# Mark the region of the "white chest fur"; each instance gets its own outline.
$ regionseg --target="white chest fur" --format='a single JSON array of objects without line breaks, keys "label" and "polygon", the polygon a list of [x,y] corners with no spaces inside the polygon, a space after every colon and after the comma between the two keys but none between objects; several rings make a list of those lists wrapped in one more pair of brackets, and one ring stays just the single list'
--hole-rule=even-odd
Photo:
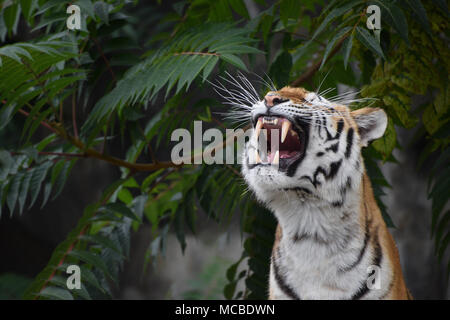
[{"label": "white chest fur", "polygon": [[[361,225],[357,202],[348,201],[348,206],[338,209],[327,206],[322,206],[318,203],[305,202],[301,203],[275,201],[270,204],[275,213],[282,229],[282,236],[279,244],[275,246],[272,261],[270,279],[270,285],[274,299],[349,299],[357,297],[359,290],[366,285],[371,269],[367,269],[373,264],[377,249],[372,245],[366,233],[366,228]],[[388,261],[380,261],[378,275],[382,282],[380,287],[374,287],[364,294],[364,298],[375,299],[382,296],[390,282],[391,274]]]}]

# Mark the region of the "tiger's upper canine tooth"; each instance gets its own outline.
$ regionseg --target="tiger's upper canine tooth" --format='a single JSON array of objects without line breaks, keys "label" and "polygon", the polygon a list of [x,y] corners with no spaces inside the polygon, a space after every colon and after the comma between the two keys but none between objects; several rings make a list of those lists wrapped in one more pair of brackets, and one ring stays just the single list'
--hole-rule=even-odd
[{"label": "tiger's upper canine tooth", "polygon": [[259,119],[256,125],[255,130],[255,135],[257,141],[262,127],[263,126],[263,122],[264,120]]},{"label": "tiger's upper canine tooth", "polygon": [[279,163],[280,156],[279,151],[280,150],[277,150],[273,159],[272,162],[273,165],[278,165]]},{"label": "tiger's upper canine tooth", "polygon": [[282,144],[284,142],[288,132],[292,124],[291,123],[289,120],[285,120],[282,125],[281,140]]}]

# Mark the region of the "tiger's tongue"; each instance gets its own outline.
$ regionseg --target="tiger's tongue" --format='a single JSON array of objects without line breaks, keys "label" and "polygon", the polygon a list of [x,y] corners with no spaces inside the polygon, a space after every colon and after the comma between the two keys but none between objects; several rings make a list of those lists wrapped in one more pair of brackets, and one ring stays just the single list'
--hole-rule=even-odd
[{"label": "tiger's tongue", "polygon": [[[293,157],[300,153],[297,151],[280,150],[279,153],[280,159],[292,158]],[[269,152],[267,158],[268,158],[268,162],[272,163],[275,156],[276,152]]]}]

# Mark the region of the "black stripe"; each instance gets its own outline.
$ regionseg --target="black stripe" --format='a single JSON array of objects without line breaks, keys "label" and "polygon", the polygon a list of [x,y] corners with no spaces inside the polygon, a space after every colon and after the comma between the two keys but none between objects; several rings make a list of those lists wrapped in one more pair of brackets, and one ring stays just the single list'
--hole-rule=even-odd
[{"label": "black stripe", "polygon": [[[272,256],[272,264],[274,272],[275,279],[280,288],[286,295],[292,299],[297,300],[301,300],[300,298],[295,292],[285,281],[285,280],[279,272],[278,265],[277,265],[273,254]],[[277,250],[278,252],[279,254],[279,250]]]},{"label": "black stripe", "polygon": [[[372,265],[374,265],[380,267],[380,265],[382,258],[382,252],[378,237],[378,228],[375,233],[374,246],[373,244],[374,252],[374,256],[372,260]],[[356,300],[362,298],[369,290],[366,279],[363,283],[363,284],[356,293],[352,296],[351,300]]]},{"label": "black stripe", "polygon": [[318,126],[317,130],[318,132],[319,137],[322,139],[323,139],[322,134],[322,129],[324,124],[323,124],[321,119],[318,117],[316,121],[316,123]]},{"label": "black stripe", "polygon": [[302,235],[295,234],[295,235],[292,240],[294,241],[292,242],[299,242],[305,240],[310,240],[318,243],[322,245],[326,245],[330,243],[317,235],[317,233],[313,234],[315,235],[302,234]]},{"label": "black stripe", "polygon": [[338,171],[342,163],[342,159],[339,160],[339,161],[331,163],[330,166],[330,171],[326,177],[327,180],[334,178]]},{"label": "black stripe", "polygon": [[344,122],[341,118],[338,122],[337,127],[337,132],[335,136],[333,136],[329,133],[328,129],[326,129],[327,137],[327,141],[332,140],[334,140],[339,139],[342,132],[343,126],[344,126]]},{"label": "black stripe", "polygon": [[353,128],[350,128],[347,134],[347,143],[346,147],[345,156],[347,158],[349,158],[351,152],[351,148],[353,143],[353,136],[354,132]]},{"label": "black stripe", "polygon": [[378,234],[378,228],[376,231],[376,236],[374,240],[375,244],[374,245],[375,255],[373,259],[373,265],[380,266],[380,265],[382,258],[382,249],[379,243]]},{"label": "black stripe", "polygon": [[310,178],[306,176],[302,176],[302,178],[306,178],[310,180],[314,187],[318,187],[316,186],[322,184],[317,180],[317,176],[321,173],[323,174],[326,180],[327,180],[331,179],[335,177],[342,163],[342,159],[338,160],[340,161],[332,162],[330,165],[330,170],[328,174],[327,173],[324,169],[320,166],[316,169],[313,175],[313,179]]},{"label": "black stripe", "polygon": [[357,300],[363,297],[369,290],[369,289],[365,280],[364,283],[355,294],[352,295],[351,300]]},{"label": "black stripe", "polygon": [[326,176],[326,172],[323,168],[319,166],[314,173],[313,177],[313,181],[312,182],[314,186],[315,188],[316,186],[321,184],[318,180],[317,182],[317,177],[319,173],[321,173],[325,176]]},{"label": "black stripe", "polygon": [[351,188],[352,182],[351,177],[348,177],[346,181],[346,182],[345,186],[341,186],[340,191],[340,195],[341,193],[342,197],[344,197],[349,189]]},{"label": "black stripe", "polygon": [[330,150],[334,152],[335,154],[338,151],[339,143],[338,141],[337,143],[325,149],[325,151],[329,151]]},{"label": "black stripe", "polygon": [[365,235],[364,240],[362,248],[361,248],[357,259],[350,265],[346,267],[338,269],[342,273],[350,271],[356,267],[361,261],[366,251],[369,239],[370,239],[369,228],[369,220],[367,219],[366,218]]},{"label": "black stripe", "polygon": [[340,194],[342,198],[342,202],[344,201],[347,191],[351,188],[351,184],[352,182],[351,177],[348,177],[345,185],[340,187]]},{"label": "black stripe", "polygon": [[339,201],[335,201],[331,203],[333,207],[341,207],[343,205],[343,201],[341,200]]},{"label": "black stripe", "polygon": [[282,190],[287,191],[294,191],[303,192],[309,194],[313,193],[309,190],[309,189],[301,187],[295,187],[293,188],[285,188]]}]

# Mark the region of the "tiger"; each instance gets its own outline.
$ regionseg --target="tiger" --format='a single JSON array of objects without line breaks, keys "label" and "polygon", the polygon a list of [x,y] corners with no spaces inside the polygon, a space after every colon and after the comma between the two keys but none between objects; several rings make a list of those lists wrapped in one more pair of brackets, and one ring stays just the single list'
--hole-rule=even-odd
[{"label": "tiger", "polygon": [[[383,136],[388,123],[387,115],[381,108],[365,107],[353,111],[345,104],[330,100],[315,92],[310,92],[303,88],[288,86],[276,91],[269,91],[262,100],[257,100],[247,110],[253,130],[248,141],[243,149],[242,174],[246,183],[259,202],[273,213],[278,221],[270,262],[268,299],[314,300],[355,299],[413,299],[404,282],[397,246],[388,230],[374,196],[370,180],[366,172],[361,151],[373,141]],[[270,149],[274,142],[278,143],[277,149]]]}]

